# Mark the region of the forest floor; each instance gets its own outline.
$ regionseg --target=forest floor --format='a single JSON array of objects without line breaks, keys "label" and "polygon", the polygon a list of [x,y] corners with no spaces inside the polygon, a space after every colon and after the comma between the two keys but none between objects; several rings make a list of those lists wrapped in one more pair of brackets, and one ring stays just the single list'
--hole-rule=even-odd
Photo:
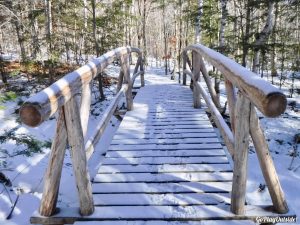
[{"label": "forest floor", "polygon": [[[35,92],[44,87],[43,85],[36,87],[34,82],[29,84],[25,76],[21,76],[18,80],[22,83],[21,87],[26,84],[26,89],[23,94],[16,95],[14,91],[8,92],[0,98],[0,171],[5,177],[0,177],[1,182],[0,185],[0,224],[11,225],[26,225],[30,224],[29,219],[33,212],[38,209],[43,189],[43,177],[48,161],[51,141],[53,137],[55,126],[55,116],[36,128],[31,128],[20,124],[18,116],[18,109],[21,104],[27,97],[26,90],[35,90]],[[300,157],[298,152],[300,148],[299,140],[295,139],[296,134],[300,134],[300,97],[295,95],[293,99],[289,99],[289,104],[286,112],[279,117],[274,119],[266,118],[262,115],[259,115],[279,177],[289,205],[291,209],[300,217]],[[247,186],[247,199],[252,204],[272,204],[261,173],[255,151],[252,144],[249,151],[249,170]],[[67,151],[64,163],[58,203],[61,206],[77,206],[78,203],[76,187],[72,171],[72,166],[69,152]],[[98,100],[99,96],[96,85],[94,85],[89,132],[91,132],[101,117],[102,113],[109,104],[114,95],[116,86],[115,79],[108,79],[105,89],[105,93],[106,99],[101,102]],[[110,125],[96,147],[96,151],[93,155],[89,162],[89,169],[92,177],[96,172],[102,157],[109,145],[113,135],[119,124],[118,119],[112,119]],[[110,66],[106,71],[107,76],[118,77],[119,68],[115,66]],[[221,102],[225,104],[224,87],[221,85]],[[6,219],[9,214],[13,203],[17,203],[9,219]],[[154,73],[154,68],[149,67],[147,73]]]}]

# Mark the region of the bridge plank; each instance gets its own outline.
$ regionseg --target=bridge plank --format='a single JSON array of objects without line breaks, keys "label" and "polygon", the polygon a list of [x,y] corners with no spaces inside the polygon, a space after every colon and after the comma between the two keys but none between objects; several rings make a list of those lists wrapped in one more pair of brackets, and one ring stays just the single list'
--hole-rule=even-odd
[{"label": "bridge plank", "polygon": [[189,138],[199,138],[216,137],[216,133],[212,130],[211,129],[211,133],[167,133],[154,134],[146,133],[142,133],[130,134],[117,132],[114,136],[113,140],[122,140],[127,139],[125,140],[132,139],[170,139]]},{"label": "bridge plank", "polygon": [[120,165],[125,164],[123,165],[133,164],[137,165],[144,164],[158,165],[163,164],[184,164],[191,163],[196,164],[194,163],[203,164],[225,164],[229,163],[227,157],[223,156],[216,156],[214,157],[151,157],[129,158],[106,158],[104,159],[102,164],[105,165]]},{"label": "bridge plank", "polygon": [[192,149],[198,149],[196,150],[205,149],[218,149],[222,148],[221,144],[220,143],[216,143],[215,139],[209,140],[211,139],[202,139],[207,143],[202,143],[190,144],[186,143],[172,144],[162,144],[164,143],[158,144],[146,144],[140,143],[142,144],[126,145],[111,145],[108,150],[117,150],[121,151],[134,150],[150,150],[155,149],[162,150],[166,150],[171,149],[169,150]]},{"label": "bridge plank", "polygon": [[215,143],[219,142],[219,139],[216,137],[207,137],[203,138],[188,138],[168,139],[141,139],[135,140],[130,139],[114,140],[111,143],[111,145],[133,145],[137,145],[144,144],[142,145],[161,144],[191,144],[200,143],[198,144],[205,143]]},{"label": "bridge plank", "polygon": [[103,165],[99,168],[98,173],[127,173],[136,172],[134,173],[142,172],[159,173],[180,172],[204,172],[225,171],[232,171],[231,165],[227,164],[186,164],[176,165],[164,164],[162,165]]},{"label": "bridge plank", "polygon": [[148,124],[139,124],[141,125],[133,124],[129,124],[123,125],[121,124],[119,129],[122,130],[122,128],[127,128],[125,129],[132,128],[136,131],[148,129],[164,130],[175,129],[195,129],[208,128],[212,128],[212,125],[208,123],[206,124],[176,124],[162,125],[156,124],[158,125]]},{"label": "bridge plank", "polygon": [[97,206],[144,206],[155,205],[174,206],[178,205],[182,206],[193,205],[217,205],[223,203],[230,204],[230,193],[192,193],[176,194],[172,193],[164,194],[137,194],[135,193],[131,194],[126,193],[126,194],[93,194],[94,200],[94,204]]},{"label": "bridge plank", "polygon": [[126,157],[124,158],[130,157],[134,158],[143,157],[160,157],[181,156],[197,156],[201,157],[206,156],[224,156],[226,155],[223,149],[212,149],[210,150],[200,150],[202,151],[196,150],[163,150],[165,151],[159,150],[138,151],[109,151],[106,153],[106,157],[109,158]]},{"label": "bridge plank", "polygon": [[117,174],[98,174],[94,177],[93,182],[104,183],[123,182],[127,183],[132,182],[176,182],[189,181],[193,182],[204,181],[210,182],[217,181],[215,182],[224,181],[232,181],[232,172],[202,172],[186,173],[182,173],[178,172],[176,173],[139,173]]},{"label": "bridge plank", "polygon": [[133,121],[135,120],[129,121],[122,121],[122,126],[133,126],[137,125],[150,126],[170,126],[189,125],[209,125],[211,126],[210,122],[206,120],[185,120],[179,119],[181,120],[176,119],[178,120],[168,121],[160,121],[156,120],[148,121]]},{"label": "bridge plank", "polygon": [[190,182],[183,182],[177,183],[179,182],[157,183],[140,183],[135,182],[129,183],[93,183],[93,193],[135,193],[153,193],[151,194],[158,193],[230,193],[231,189],[232,182]]},{"label": "bridge plank", "polygon": [[170,130],[154,129],[147,129],[141,130],[143,129],[137,130],[136,130],[133,128],[128,129],[124,128],[119,128],[119,130],[115,133],[118,134],[129,134],[127,135],[134,134],[133,131],[140,131],[135,133],[146,134],[150,134],[148,133],[155,134],[171,134],[190,133],[200,133],[215,132],[213,128],[212,127],[210,128],[197,128],[177,129],[175,128]]}]

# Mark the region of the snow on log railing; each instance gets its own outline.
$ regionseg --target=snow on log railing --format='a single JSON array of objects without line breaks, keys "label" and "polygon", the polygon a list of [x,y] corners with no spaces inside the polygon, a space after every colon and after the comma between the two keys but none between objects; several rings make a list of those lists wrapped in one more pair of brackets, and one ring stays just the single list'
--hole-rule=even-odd
[{"label": "snow on log railing", "polygon": [[[280,90],[261,78],[256,74],[248,70],[229,58],[202,45],[198,44],[194,44],[187,47],[183,52],[183,84],[186,85],[186,75],[190,75],[193,89],[194,107],[197,108],[201,107],[201,96],[203,97],[212,115],[214,121],[220,131],[226,145],[233,159],[234,165],[231,199],[231,211],[239,215],[244,214],[247,174],[247,168],[249,140],[251,136],[257,154],[261,169],[269,191],[273,204],[273,210],[279,213],[284,213],[288,212],[288,208],[272,158],[269,151],[269,148],[259,121],[256,111],[255,106],[266,116],[271,117],[277,117],[285,111],[287,102],[286,97]],[[211,83],[211,81],[205,66],[204,59],[212,65],[224,76],[231,127],[231,130],[224,120],[220,112],[221,109],[218,97]],[[201,72],[206,83],[209,95],[200,83],[200,74]],[[189,51],[192,55],[192,62],[189,58]],[[189,65],[191,71],[186,69]]]},{"label": "snow on log railing", "polygon": [[[80,213],[83,215],[89,215],[93,213],[94,209],[91,185],[89,174],[87,168],[87,162],[94,150],[95,145],[101,137],[111,118],[114,114],[123,95],[125,95],[126,99],[127,110],[131,110],[133,105],[132,92],[134,81],[137,76],[141,76],[141,86],[144,86],[144,72],[142,54],[140,50],[136,48],[126,47],[120,47],[105,54],[93,60],[75,71],[68,74],[37,94],[27,100],[22,106],[20,110],[20,116],[23,123],[34,128],[39,125],[57,112],[58,113],[56,131],[52,144],[48,167],[45,174],[43,194],[39,211],[42,216],[50,216],[58,212],[56,207],[63,162],[67,144],[68,143],[70,147],[74,172],[78,191],[80,207]],[[91,88],[92,80],[116,59],[120,59],[121,65],[117,94],[105,111],[94,132],[89,138],[85,137],[87,132],[91,100]],[[130,75],[130,64],[129,64],[131,53],[138,53],[138,59],[131,79]],[[81,95],[80,108],[77,100],[78,95]]]}]

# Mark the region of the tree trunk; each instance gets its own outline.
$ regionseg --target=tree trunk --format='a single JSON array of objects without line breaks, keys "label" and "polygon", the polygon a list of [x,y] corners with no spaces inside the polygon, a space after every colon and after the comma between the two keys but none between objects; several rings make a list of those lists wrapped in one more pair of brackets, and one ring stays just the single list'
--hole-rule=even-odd
[{"label": "tree trunk", "polygon": [[220,0],[221,8],[221,19],[220,23],[219,38],[219,48],[221,53],[224,53],[225,49],[225,38],[224,36],[226,23],[228,11],[227,13],[227,1],[229,0]]},{"label": "tree trunk", "polygon": [[53,31],[52,20],[52,0],[45,0],[45,11],[47,20],[46,21],[47,33],[48,51],[48,64],[50,84],[54,82],[54,76],[53,78],[54,73],[53,56],[53,52],[52,35]]},{"label": "tree trunk", "polygon": [[165,69],[165,75],[169,74],[168,73],[168,57],[167,59],[168,51],[167,53],[168,49],[167,40],[166,23],[165,6],[165,0],[163,0],[163,26],[164,42],[164,53]]},{"label": "tree trunk", "polygon": [[250,32],[251,18],[250,19],[252,9],[249,4],[251,0],[247,0],[246,9],[246,20],[245,31],[242,38],[243,45],[242,47],[243,51],[242,58],[242,66],[246,67],[247,63],[247,57],[249,48],[249,44],[248,41],[250,36]]},{"label": "tree trunk", "polygon": [[178,79],[180,84],[181,74],[180,70],[181,64],[181,59],[182,45],[183,37],[182,30],[183,32],[182,9],[182,0],[180,0],[178,1],[179,7],[179,31],[177,37],[177,44],[178,42],[177,49],[177,62],[178,74],[179,78]]},{"label": "tree trunk", "polygon": [[177,71],[177,69],[179,69],[178,65],[177,64],[177,56],[178,58],[177,52],[178,44],[177,46],[178,40],[178,36],[177,38],[178,30],[178,22],[176,18],[178,17],[177,12],[177,10],[174,10],[174,14],[175,28],[175,33],[174,37],[175,39],[175,44],[173,39],[172,41],[172,44],[174,48],[173,54],[171,54],[173,57],[173,66],[174,66],[172,75],[171,76],[171,80],[175,80]]},{"label": "tree trunk", "polygon": [[91,0],[92,9],[93,23],[93,36],[95,48],[97,58],[99,55],[100,57],[100,49],[99,44],[97,40],[97,35],[96,18],[96,0]]},{"label": "tree trunk", "polygon": [[198,0],[198,13],[196,18],[195,29],[195,43],[200,43],[201,41],[201,22],[203,11],[203,0]]},{"label": "tree trunk", "polygon": [[146,0],[143,0],[143,7],[142,24],[142,32],[143,48],[143,53],[144,63],[147,64],[147,48],[146,31]]},{"label": "tree trunk", "polygon": [[19,45],[21,53],[21,57],[22,61],[25,61],[26,59],[26,54],[25,47],[24,38],[21,30],[21,26],[19,21],[17,18],[15,22],[14,22],[17,35]]},{"label": "tree trunk", "polygon": [[100,92],[99,100],[101,101],[105,100],[105,97],[103,89],[102,74],[101,72],[97,77],[98,79],[98,84],[99,94]]},{"label": "tree trunk", "polygon": [[252,71],[256,73],[258,73],[259,65],[260,50],[261,50],[267,41],[273,29],[274,21],[274,2],[272,1],[269,2],[268,11],[268,16],[266,22],[266,23],[263,29],[260,33],[256,35],[256,39],[254,45],[254,53],[253,66]]},{"label": "tree trunk", "polygon": [[[226,23],[227,17],[227,0],[220,0],[221,8],[221,17],[219,35],[219,51],[224,54],[225,48],[225,38],[224,36]],[[220,75],[217,71],[215,77],[215,88],[214,86],[217,96],[218,102],[220,102],[220,87],[221,73]]]},{"label": "tree trunk", "polygon": [[37,55],[40,50],[39,47],[38,32],[38,22],[35,15],[36,7],[36,0],[31,0],[33,1],[29,1],[31,13],[31,22],[30,20],[31,26],[31,38],[32,44],[31,42],[32,47],[31,58],[34,60],[36,60]]},{"label": "tree trunk", "polygon": [[5,85],[6,84],[8,83],[7,80],[7,74],[5,70],[5,64],[0,55],[0,70],[2,81]]},{"label": "tree trunk", "polygon": [[278,3],[275,3],[275,8],[274,23],[273,30],[271,38],[272,45],[271,52],[271,70],[272,84],[273,82],[273,78],[274,76],[278,76],[276,65],[277,60],[276,47],[276,35],[275,31],[277,26],[278,12]]}]

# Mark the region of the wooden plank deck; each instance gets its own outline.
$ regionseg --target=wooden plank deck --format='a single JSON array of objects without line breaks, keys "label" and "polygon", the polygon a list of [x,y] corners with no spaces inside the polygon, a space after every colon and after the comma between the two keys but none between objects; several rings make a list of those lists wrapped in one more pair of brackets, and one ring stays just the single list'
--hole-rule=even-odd
[{"label": "wooden plank deck", "polygon": [[[264,206],[246,206],[246,212],[244,216],[238,216],[230,212],[230,196],[232,181],[232,168],[225,152],[203,108],[194,110],[191,90],[161,76],[150,75],[146,76],[149,84],[138,92],[134,101],[134,111],[127,112],[115,135],[99,170],[97,175],[93,178],[92,182],[95,211],[92,215],[83,217],[78,214],[78,209],[61,209],[61,212],[50,218],[43,217],[36,215],[31,218],[31,223],[54,224],[73,223],[77,220],[76,225],[130,225],[201,225],[255,224],[249,220],[253,220],[258,216],[279,216],[269,211],[263,210]],[[227,220],[222,222],[213,220]],[[232,221],[234,220],[246,220],[248,221]]]}]

